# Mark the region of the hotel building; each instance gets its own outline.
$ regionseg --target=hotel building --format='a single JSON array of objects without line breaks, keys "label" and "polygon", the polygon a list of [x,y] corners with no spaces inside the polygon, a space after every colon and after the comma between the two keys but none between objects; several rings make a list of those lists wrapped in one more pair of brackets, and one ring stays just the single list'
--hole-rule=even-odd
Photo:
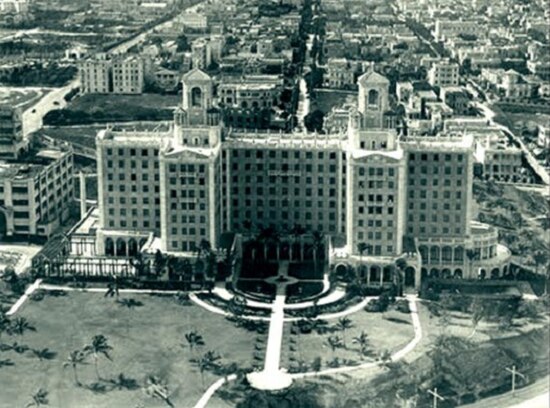
[{"label": "hotel building", "polygon": [[[503,275],[508,269],[509,251],[498,244],[496,228],[473,222],[471,209],[474,153],[473,138],[463,134],[447,133],[432,137],[398,137],[389,107],[389,80],[371,70],[360,77],[357,108],[350,111],[347,127],[335,133],[324,134],[272,132],[226,128],[221,120],[222,112],[215,104],[213,79],[196,68],[183,76],[183,102],[175,113],[173,131],[163,133],[146,133],[101,131],[97,138],[99,201],[100,219],[96,245],[98,253],[123,257],[131,256],[147,246],[180,256],[191,256],[199,242],[204,238],[217,248],[222,233],[230,231],[250,235],[267,226],[277,229],[283,237],[297,225],[310,232],[319,231],[326,235],[329,264],[335,269],[362,266],[360,276],[370,284],[382,284],[391,278],[386,272],[398,258],[406,256],[409,266],[405,272],[405,283],[417,287],[425,276],[445,276],[476,277],[481,274]],[[467,259],[466,252],[477,255]]]}]

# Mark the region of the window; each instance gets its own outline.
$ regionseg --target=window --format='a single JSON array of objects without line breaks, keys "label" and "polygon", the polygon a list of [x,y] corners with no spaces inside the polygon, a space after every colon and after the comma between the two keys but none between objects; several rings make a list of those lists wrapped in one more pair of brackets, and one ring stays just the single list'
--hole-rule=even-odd
[{"label": "window", "polygon": [[198,87],[196,87],[191,90],[191,106],[194,107],[198,107],[198,108],[202,107],[202,90]]},{"label": "window", "polygon": [[379,94],[377,90],[371,89],[368,93],[368,105],[370,106],[374,106],[374,107],[378,106],[379,100]]}]

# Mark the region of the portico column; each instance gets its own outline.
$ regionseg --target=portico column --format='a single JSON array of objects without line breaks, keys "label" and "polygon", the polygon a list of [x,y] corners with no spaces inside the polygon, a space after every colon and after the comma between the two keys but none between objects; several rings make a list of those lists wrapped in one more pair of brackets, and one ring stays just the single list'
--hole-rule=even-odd
[{"label": "portico column", "polygon": [[384,271],[383,267],[379,267],[380,275],[380,286],[384,285],[383,284],[383,281]]}]

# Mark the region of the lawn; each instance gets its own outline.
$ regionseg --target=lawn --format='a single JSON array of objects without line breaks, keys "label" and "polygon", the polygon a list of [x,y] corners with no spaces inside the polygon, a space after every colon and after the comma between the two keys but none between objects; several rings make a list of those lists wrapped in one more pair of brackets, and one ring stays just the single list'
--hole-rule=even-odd
[{"label": "lawn", "polygon": [[363,330],[368,336],[368,352],[364,362],[369,358],[375,357],[382,351],[387,350],[391,352],[399,350],[412,340],[414,336],[414,331],[411,320],[410,315],[391,310],[384,313],[370,313],[362,310],[347,316],[351,321],[353,326],[345,332],[346,348],[338,348],[333,352],[327,344],[328,336],[339,336],[343,341],[344,337],[343,331],[337,329],[338,320],[332,319],[328,321],[328,333],[320,335],[316,331],[306,334],[291,334],[291,323],[285,323],[285,334],[282,352],[282,367],[288,367],[301,360],[310,365],[316,357],[321,357],[323,361],[323,367],[327,368],[326,362],[337,358],[341,361],[345,359],[361,362],[358,344],[352,344],[352,339],[358,336]]},{"label": "lawn", "polygon": [[139,121],[169,121],[173,119],[173,111],[180,104],[181,96],[175,95],[146,94],[138,95],[121,95],[111,94],[107,95],[87,94],[72,100],[67,108],[51,111],[44,118],[44,124],[56,126],[98,123]]},{"label": "lawn", "polygon": [[175,95],[148,94],[136,95],[122,95],[112,94],[108,95],[90,94],[86,94],[73,100],[69,105],[69,109],[77,111],[81,111],[92,112],[101,109],[105,111],[131,111],[135,109],[140,109],[144,107],[167,108],[176,108],[181,101],[181,95]]},{"label": "lawn", "polygon": [[356,94],[349,91],[331,90],[316,90],[315,100],[312,101],[311,111],[318,109],[324,113],[325,115],[329,113],[333,107],[342,105],[346,102],[356,102]]},{"label": "lawn", "polygon": [[[56,407],[107,407],[111,408],[140,406],[155,407],[166,406],[159,400],[154,400],[144,394],[140,388],[148,375],[157,375],[167,382],[171,400],[178,407],[192,407],[203,393],[199,371],[189,360],[195,352],[179,345],[185,341],[184,334],[192,330],[198,331],[204,338],[206,344],[201,351],[214,350],[222,356],[221,364],[237,363],[241,367],[251,367],[257,336],[236,327],[222,317],[208,312],[194,305],[183,306],[176,303],[173,297],[164,297],[143,295],[121,296],[141,302],[141,306],[130,308],[117,304],[112,298],[105,299],[102,294],[72,292],[65,296],[47,295],[42,301],[28,301],[16,315],[25,318],[36,328],[36,332],[27,332],[21,336],[3,336],[2,341],[10,344],[16,341],[33,349],[48,349],[55,353],[55,359],[41,361],[32,355],[30,351],[20,354],[12,350],[0,352],[0,360],[10,360],[14,365],[0,367],[0,381],[2,388],[0,395],[0,407],[24,406],[29,401],[30,397],[39,387],[49,391],[50,405]],[[79,367],[78,372],[83,387],[77,387],[70,368],[63,369],[63,362],[71,351],[79,349],[90,342],[92,337],[98,334],[104,334],[113,348],[111,353],[113,362],[101,357],[99,367],[102,380],[97,380],[93,364]],[[121,372],[127,378],[137,380],[138,387],[115,387],[109,380],[116,379]],[[205,372],[205,385],[209,386],[217,377],[210,372]]]}]

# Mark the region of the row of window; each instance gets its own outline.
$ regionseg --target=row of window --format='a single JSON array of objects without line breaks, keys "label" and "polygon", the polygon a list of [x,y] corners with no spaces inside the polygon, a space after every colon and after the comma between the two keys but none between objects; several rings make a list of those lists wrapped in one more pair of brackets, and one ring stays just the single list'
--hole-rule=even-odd
[{"label": "row of window", "polygon": [[[314,152],[309,151],[291,150],[293,151],[283,150],[257,150],[247,149],[239,150],[233,149],[231,152],[231,157],[238,159],[239,158],[250,158],[254,157],[260,159],[266,157],[280,159],[288,159],[292,157],[295,159],[300,160],[304,159],[309,160],[314,159]],[[320,151],[315,154],[316,159],[322,160],[327,159],[332,160],[336,160],[337,156],[337,152],[328,152]]]}]

